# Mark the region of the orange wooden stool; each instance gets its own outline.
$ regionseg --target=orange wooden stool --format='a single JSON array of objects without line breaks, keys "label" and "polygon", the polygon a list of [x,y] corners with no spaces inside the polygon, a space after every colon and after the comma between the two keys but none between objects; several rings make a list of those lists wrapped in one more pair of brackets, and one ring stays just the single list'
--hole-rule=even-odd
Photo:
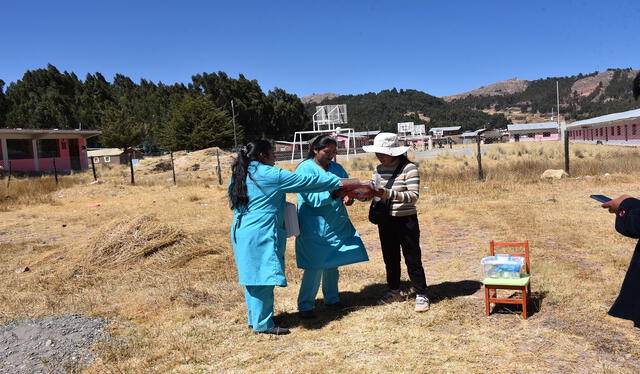
[{"label": "orange wooden stool", "polygon": [[[530,270],[529,245],[528,241],[520,242],[498,242],[490,241],[490,255],[495,257],[495,247],[519,247],[523,248],[523,252],[499,252],[508,254],[515,257],[524,257],[525,263],[526,276],[514,279],[490,278],[485,278],[483,281],[485,293],[485,312],[488,317],[491,312],[491,303],[498,304],[518,304],[522,305],[522,315],[525,320],[527,317],[527,305],[531,294],[530,283]],[[509,290],[516,290],[521,292],[521,298],[497,298],[497,292],[498,289]]]}]

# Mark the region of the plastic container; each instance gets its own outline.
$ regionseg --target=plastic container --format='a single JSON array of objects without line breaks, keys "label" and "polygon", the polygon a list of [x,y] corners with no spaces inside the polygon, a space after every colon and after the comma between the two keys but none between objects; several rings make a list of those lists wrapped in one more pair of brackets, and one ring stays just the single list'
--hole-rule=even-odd
[{"label": "plastic container", "polygon": [[522,271],[525,259],[523,257],[511,256],[507,254],[498,254],[500,255],[484,257],[481,261],[483,268],[483,276],[486,278],[520,278],[522,275]]},{"label": "plastic container", "polygon": [[[382,188],[381,183],[381,178],[380,174],[376,172],[372,176],[372,181],[374,189],[377,190],[381,188]],[[380,197],[374,197],[374,201],[379,201],[380,199]]]}]

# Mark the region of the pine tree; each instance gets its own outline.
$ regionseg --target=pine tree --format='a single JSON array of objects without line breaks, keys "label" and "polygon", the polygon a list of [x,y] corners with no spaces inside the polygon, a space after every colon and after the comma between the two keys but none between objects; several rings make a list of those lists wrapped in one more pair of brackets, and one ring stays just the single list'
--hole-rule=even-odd
[{"label": "pine tree", "polygon": [[168,121],[161,135],[161,142],[165,149],[174,150],[197,150],[215,146],[223,148],[227,148],[233,146],[233,129],[230,117],[227,112],[218,108],[209,100],[202,96],[187,96],[171,110]]}]

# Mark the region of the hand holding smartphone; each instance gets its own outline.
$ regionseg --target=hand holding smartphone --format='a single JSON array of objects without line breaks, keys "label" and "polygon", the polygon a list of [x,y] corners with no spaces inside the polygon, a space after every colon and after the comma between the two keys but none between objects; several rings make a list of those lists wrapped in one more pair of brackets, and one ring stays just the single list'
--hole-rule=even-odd
[{"label": "hand holding smartphone", "polygon": [[613,200],[612,199],[606,196],[602,195],[590,195],[591,198],[596,200],[602,203],[605,203],[611,200]]}]

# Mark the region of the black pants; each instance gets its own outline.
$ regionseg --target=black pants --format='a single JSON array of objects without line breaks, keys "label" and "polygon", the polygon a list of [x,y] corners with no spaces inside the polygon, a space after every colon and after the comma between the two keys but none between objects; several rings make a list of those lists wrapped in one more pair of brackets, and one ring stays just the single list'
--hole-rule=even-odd
[{"label": "black pants", "polygon": [[400,247],[402,247],[402,253],[404,257],[411,283],[417,294],[421,294],[426,295],[427,288],[425,275],[421,260],[421,251],[419,242],[420,234],[419,226],[417,215],[398,217],[389,216],[383,223],[378,225],[383,257],[386,266],[387,282],[390,289],[400,289],[401,261]]}]

